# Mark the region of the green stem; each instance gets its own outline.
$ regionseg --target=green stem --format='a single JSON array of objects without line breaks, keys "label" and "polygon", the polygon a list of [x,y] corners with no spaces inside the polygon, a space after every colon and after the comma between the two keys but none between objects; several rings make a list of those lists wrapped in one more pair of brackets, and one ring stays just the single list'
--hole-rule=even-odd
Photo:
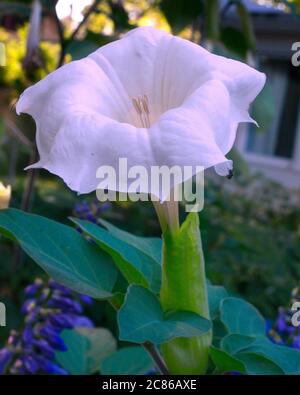
[{"label": "green stem", "polygon": [[[161,303],[164,311],[177,310],[191,311],[209,319],[209,314],[204,261],[199,226],[199,219],[197,213],[190,213],[180,229],[171,231],[166,231],[163,236],[163,255],[162,284],[160,296]],[[204,374],[207,370],[209,347],[211,343],[211,332],[200,337],[192,338],[179,338],[162,345],[162,352],[167,366],[172,374]]]}]

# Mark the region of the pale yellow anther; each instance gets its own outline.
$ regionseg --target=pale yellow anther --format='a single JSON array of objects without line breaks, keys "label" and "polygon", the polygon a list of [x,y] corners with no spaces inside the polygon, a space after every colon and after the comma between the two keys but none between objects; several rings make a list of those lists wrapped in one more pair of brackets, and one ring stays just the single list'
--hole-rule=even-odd
[{"label": "pale yellow anther", "polygon": [[142,95],[135,98],[133,98],[132,101],[134,107],[139,116],[141,123],[143,128],[150,128],[150,118],[149,101],[147,96],[146,95]]}]

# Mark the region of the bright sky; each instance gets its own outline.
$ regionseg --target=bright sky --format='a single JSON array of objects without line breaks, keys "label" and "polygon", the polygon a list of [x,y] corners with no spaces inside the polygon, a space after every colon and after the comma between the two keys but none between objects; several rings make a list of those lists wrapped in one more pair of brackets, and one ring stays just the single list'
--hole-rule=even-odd
[{"label": "bright sky", "polygon": [[59,18],[62,19],[66,17],[71,16],[71,17],[74,21],[79,22],[81,21],[83,17],[82,12],[86,6],[87,6],[91,4],[93,0],[59,0],[56,6],[57,13]]}]

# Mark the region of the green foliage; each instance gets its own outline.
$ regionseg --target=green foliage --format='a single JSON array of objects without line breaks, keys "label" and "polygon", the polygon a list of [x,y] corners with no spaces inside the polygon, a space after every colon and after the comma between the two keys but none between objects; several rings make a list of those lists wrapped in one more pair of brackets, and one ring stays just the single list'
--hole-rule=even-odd
[{"label": "green foliage", "polygon": [[24,251],[52,277],[57,281],[74,290],[91,296],[97,298],[108,298],[111,294],[117,275],[116,271],[110,257],[83,238],[73,228],[66,226],[36,215],[28,214],[18,210],[12,209],[0,211],[0,232],[4,235],[14,240],[17,240]]},{"label": "green foliage", "polygon": [[209,331],[211,327],[210,322],[206,319],[192,312],[182,311],[164,313],[156,296],[144,287],[132,285],[128,289],[125,301],[118,313],[119,335],[120,339],[137,343],[151,342],[155,344],[161,344],[169,341],[174,338],[183,337],[187,338],[199,336]]},{"label": "green foliage", "polygon": [[203,12],[203,5],[201,0],[197,1],[173,0],[160,0],[159,6],[171,27],[173,31],[178,33],[188,25],[190,25]]},{"label": "green foliage", "polygon": [[[253,306],[242,299],[231,297],[223,299],[220,306],[221,312],[221,320],[225,326],[229,333],[235,333],[243,335],[264,335],[266,331],[264,319]],[[232,313],[234,310],[234,316]]]},{"label": "green foliage", "polygon": [[[115,228],[110,227],[108,231],[90,222],[73,219],[74,222],[87,234],[104,250],[109,254],[110,254],[117,266],[129,283],[134,283],[144,285],[150,287],[154,292],[158,292],[160,288],[161,274],[161,269],[160,262],[156,260],[161,248],[160,244],[151,242],[151,247],[146,247],[147,239],[126,236],[125,232],[117,232]],[[153,255],[152,247],[156,247],[159,251]],[[122,239],[115,236],[114,232],[122,235]]]},{"label": "green foliage", "polygon": [[34,72],[30,74],[30,79],[25,71],[22,63],[26,53],[26,42],[28,30],[28,25],[24,25],[17,30],[13,35],[4,29],[0,27],[0,42],[5,43],[6,59],[6,67],[1,67],[0,80],[0,87],[9,87],[21,91],[27,87],[28,85],[38,81],[46,76],[48,71],[49,72],[54,70],[56,65],[59,49],[59,44],[45,41],[40,42],[40,49],[42,60],[44,64],[44,67],[37,68]]},{"label": "green foliage", "polygon": [[241,295],[260,309],[264,315],[271,317],[275,315],[278,306],[285,305],[289,297],[290,290],[297,285],[300,277],[300,249],[299,236],[300,211],[297,202],[299,198],[296,192],[292,193],[280,186],[257,175],[251,176],[238,175],[239,166],[237,163],[235,176],[232,181],[207,179],[205,205],[204,210],[200,213],[204,252],[208,277],[215,284],[222,284],[233,293]]},{"label": "green foliage", "polygon": [[209,284],[208,284],[207,288],[209,304],[209,310],[211,319],[212,319],[216,318],[219,313],[219,306],[222,299],[227,298],[228,294],[225,288],[221,286],[216,286]]},{"label": "green foliage", "polygon": [[153,368],[153,361],[149,354],[145,350],[145,349],[139,346],[134,346],[132,347],[126,347],[119,350],[113,353],[103,360],[100,366],[100,370],[103,375],[140,375],[144,374],[152,368]]},{"label": "green foliage", "polygon": [[66,345],[68,350],[63,352],[57,351],[56,354],[56,359],[59,364],[70,373],[74,375],[86,375],[98,372],[100,364],[103,361],[116,350],[116,341],[110,332],[104,328],[78,328],[71,330],[64,330],[61,336]]},{"label": "green foliage", "polygon": [[276,113],[276,109],[275,100],[273,92],[272,86],[267,80],[266,84],[261,92],[258,96],[253,105],[252,110],[252,114],[251,114],[253,118],[257,123],[259,127],[258,132],[265,132],[271,126],[274,119]]},{"label": "green foliage", "polygon": [[242,299],[230,297],[226,297],[219,302],[219,316],[215,317],[224,325],[225,331],[218,347],[212,345],[210,355],[212,360],[218,372],[237,371],[241,373],[254,374],[300,374],[300,351],[292,348],[277,345],[271,342],[267,337],[265,333],[265,321],[258,311],[251,305]]}]

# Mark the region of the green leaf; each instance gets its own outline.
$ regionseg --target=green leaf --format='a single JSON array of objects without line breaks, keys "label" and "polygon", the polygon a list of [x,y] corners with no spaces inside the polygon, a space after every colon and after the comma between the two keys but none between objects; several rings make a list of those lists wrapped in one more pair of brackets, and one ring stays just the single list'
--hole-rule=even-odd
[{"label": "green leaf", "polygon": [[292,348],[272,343],[268,338],[264,337],[258,337],[255,342],[247,347],[243,352],[251,353],[255,353],[265,357],[269,359],[282,369],[285,374],[300,374],[300,351]]},{"label": "green leaf", "polygon": [[[110,226],[109,231],[90,222],[76,219],[72,219],[74,223],[75,223],[87,234],[105,251],[111,255],[116,265],[128,282],[142,285],[149,288],[155,292],[159,292],[161,280],[161,266],[159,262],[152,257],[153,253],[151,243],[153,244],[153,239],[150,239],[149,248],[145,246],[146,242],[130,236],[119,230],[117,231],[115,227]],[[147,253],[143,252],[147,249]]]},{"label": "green leaf", "polygon": [[208,283],[207,287],[209,306],[210,315],[211,319],[214,319],[219,315],[220,309],[219,309],[221,301],[225,298],[229,296],[225,288],[221,286],[216,286],[209,284]]},{"label": "green leaf", "polygon": [[131,285],[128,289],[124,304],[118,312],[119,336],[121,340],[130,341],[136,343],[143,343],[148,341],[155,344],[161,344],[175,338],[182,337],[186,338],[200,336],[211,329],[211,322],[195,313],[185,311],[181,311],[164,314],[160,305],[159,301],[155,295],[147,289],[140,286]]},{"label": "green leaf", "polygon": [[202,3],[199,1],[195,1],[175,0],[161,0],[160,4],[160,8],[162,11],[168,22],[171,26],[174,32],[179,32],[185,27],[190,24],[201,14],[203,10]]},{"label": "green leaf", "polygon": [[244,363],[249,374],[300,374],[300,351],[298,350],[283,346],[274,344],[265,336],[260,335],[256,337],[232,334],[224,337],[221,342],[221,346],[223,350]]},{"label": "green leaf", "polygon": [[279,374],[283,374],[282,369],[269,359],[261,355],[254,353],[239,353],[232,355],[224,350],[219,349],[211,345],[211,350],[210,352],[211,358],[217,369],[220,373],[231,372],[239,372],[245,374],[257,374],[255,375],[271,374],[275,375]]},{"label": "green leaf", "polygon": [[150,356],[145,349],[139,346],[132,347],[126,347],[119,350],[112,354],[102,361],[100,366],[100,370],[103,375],[143,375],[153,367],[153,362]]},{"label": "green leaf", "polygon": [[53,278],[58,282],[74,290],[91,296],[97,298],[109,298],[117,277],[117,272],[113,263],[110,257],[86,240],[74,229],[43,217],[37,215],[25,213],[19,210],[11,209],[0,211],[0,233],[8,237],[18,241],[22,249]]},{"label": "green leaf", "polygon": [[255,307],[250,304],[242,299],[230,297],[223,300],[220,307],[221,311],[221,320],[227,329],[229,333],[239,334],[244,335],[264,335],[266,330],[265,327],[265,320],[260,314]]},{"label": "green leaf", "polygon": [[246,369],[243,363],[225,351],[217,348],[213,346],[211,346],[210,351],[210,356],[218,371],[222,373],[227,372],[238,371],[236,372],[246,373]]},{"label": "green leaf", "polygon": [[224,337],[221,342],[221,348],[225,351],[232,355],[246,348],[255,342],[256,338],[255,337],[247,336],[236,334],[231,334]]},{"label": "green leaf", "polygon": [[247,41],[245,36],[244,33],[239,30],[235,28],[230,26],[226,26],[221,29],[221,40],[225,47],[230,51],[242,58],[245,59],[247,54],[248,48]]},{"label": "green leaf", "polygon": [[99,48],[99,45],[89,40],[85,39],[86,40],[75,40],[70,43],[67,47],[67,53],[71,54],[72,60],[78,60],[83,58],[87,56]]},{"label": "green leaf", "polygon": [[162,256],[162,241],[160,238],[150,237],[139,237],[120,229],[108,222],[104,220],[100,219],[100,223],[107,229],[109,233],[119,239],[134,247],[151,258],[155,261],[160,265]]},{"label": "green leaf", "polygon": [[100,363],[116,350],[116,341],[110,332],[104,328],[77,328],[74,330],[65,330],[60,334],[69,350],[62,352],[56,352],[56,359],[59,364],[70,373],[74,375],[92,374],[99,371]]},{"label": "green leaf", "polygon": [[280,367],[271,360],[267,358],[262,355],[255,353],[248,353],[242,352],[244,353],[239,353],[235,355],[235,358],[242,362],[246,368],[247,374],[262,375],[281,375],[284,373]]}]

